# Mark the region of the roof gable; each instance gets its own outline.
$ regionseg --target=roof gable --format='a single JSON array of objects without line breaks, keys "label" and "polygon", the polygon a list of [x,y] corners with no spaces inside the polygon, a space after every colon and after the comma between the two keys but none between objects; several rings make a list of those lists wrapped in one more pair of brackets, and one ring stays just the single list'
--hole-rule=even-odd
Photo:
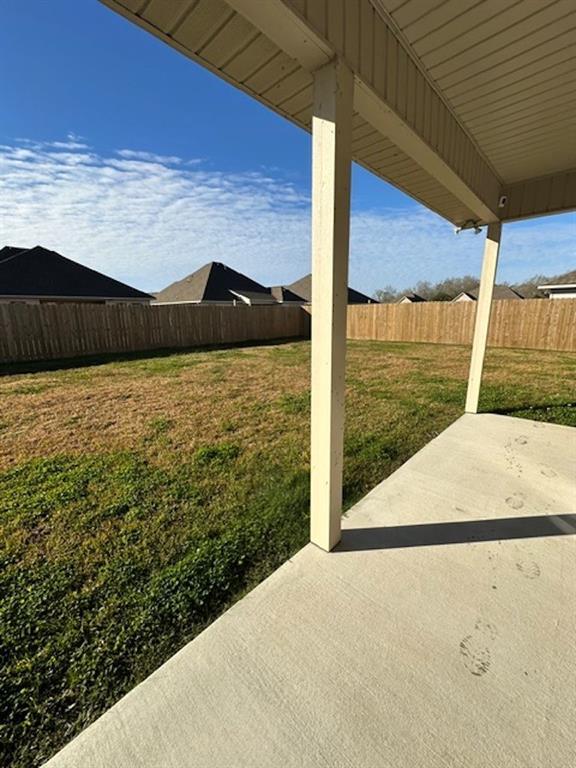
[{"label": "roof gable", "polygon": [[5,246],[0,249],[0,263],[12,258],[19,253],[29,249],[19,247],[9,246]]},{"label": "roof gable", "polygon": [[7,246],[0,251],[0,296],[14,296],[62,298],[70,298],[151,299],[150,295],[67,258],[54,251],[38,246],[28,249],[19,249]]},{"label": "roof gable", "polygon": [[169,285],[157,294],[156,299],[160,302],[232,302],[238,297],[231,292],[250,296],[252,300],[273,301],[273,297],[269,289],[230,267],[218,262],[210,262],[186,277]]}]

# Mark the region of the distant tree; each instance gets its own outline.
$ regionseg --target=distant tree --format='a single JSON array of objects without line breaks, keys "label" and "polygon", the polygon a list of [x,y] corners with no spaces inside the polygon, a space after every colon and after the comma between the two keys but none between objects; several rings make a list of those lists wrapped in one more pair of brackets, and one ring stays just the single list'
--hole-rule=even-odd
[{"label": "distant tree", "polygon": [[[374,298],[383,303],[392,303],[399,300],[402,296],[411,293],[416,293],[428,301],[450,301],[462,292],[478,291],[479,279],[471,275],[466,275],[462,277],[450,277],[431,285],[430,281],[420,281],[413,286],[402,290],[396,290],[390,285],[374,292]],[[576,282],[576,268],[560,275],[552,276],[536,275],[523,282],[511,286],[525,298],[545,298],[545,294],[537,289],[537,285],[567,282]],[[510,285],[505,282],[499,282],[500,285]]]},{"label": "distant tree", "polygon": [[374,299],[381,303],[393,303],[399,299],[402,294],[395,290],[392,285],[387,285],[382,289],[376,290],[373,295]]},{"label": "distant tree", "polygon": [[524,298],[546,298],[546,294],[542,291],[538,291],[538,286],[543,284],[570,283],[576,282],[576,269],[558,275],[550,276],[539,274],[513,286]]},{"label": "distant tree", "polygon": [[537,289],[537,286],[547,282],[548,278],[543,275],[535,275],[521,283],[519,283],[513,286],[524,298],[545,298],[545,294]]}]

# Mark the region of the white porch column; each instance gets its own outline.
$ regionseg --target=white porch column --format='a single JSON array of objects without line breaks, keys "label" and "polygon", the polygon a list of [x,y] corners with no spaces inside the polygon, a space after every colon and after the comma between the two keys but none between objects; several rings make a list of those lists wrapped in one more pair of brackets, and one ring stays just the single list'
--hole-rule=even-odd
[{"label": "white porch column", "polygon": [[484,253],[479,292],[476,310],[474,333],[465,410],[468,413],[477,413],[483,368],[488,336],[492,300],[500,246],[502,225],[500,221],[488,225]]},{"label": "white porch column", "polygon": [[315,72],[314,105],[312,124],[312,356],[311,379],[311,541],[326,551],[330,550],[340,541],[341,531],[346,328],[349,235],[352,115],[354,86],[352,73],[342,62],[335,60]]}]

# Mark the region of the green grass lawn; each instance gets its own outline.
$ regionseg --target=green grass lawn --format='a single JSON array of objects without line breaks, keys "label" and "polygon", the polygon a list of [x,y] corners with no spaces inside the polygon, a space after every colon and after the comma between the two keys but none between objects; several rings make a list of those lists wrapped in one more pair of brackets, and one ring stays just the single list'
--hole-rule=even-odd
[{"label": "green grass lawn", "polygon": [[[29,768],[42,762],[305,543],[308,533],[309,431],[309,343],[293,343],[159,355],[11,375],[0,378],[0,634],[2,670],[0,674],[0,764]],[[469,350],[462,347],[353,341],[349,343],[344,495],[349,506],[451,423],[463,411]],[[481,409],[576,426],[573,384],[576,372],[576,354],[491,349],[488,355]]]}]

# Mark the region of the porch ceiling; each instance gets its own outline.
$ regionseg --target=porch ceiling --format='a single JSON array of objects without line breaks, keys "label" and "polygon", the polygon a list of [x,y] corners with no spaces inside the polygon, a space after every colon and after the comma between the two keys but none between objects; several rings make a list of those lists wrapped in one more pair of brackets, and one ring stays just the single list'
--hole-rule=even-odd
[{"label": "porch ceiling", "polygon": [[[311,129],[313,71],[336,55],[342,56],[355,75],[358,95],[354,120],[353,157],[357,162],[456,224],[526,217],[576,208],[576,128],[574,86],[576,66],[576,7],[573,0],[482,0],[271,0],[102,0],[104,3],[307,130]],[[497,200],[503,192],[509,196],[505,207],[499,209]]]},{"label": "porch ceiling", "polygon": [[456,116],[500,177],[507,183],[554,173],[576,166],[576,6],[573,0],[523,0],[519,2],[464,0],[376,0],[389,14],[398,34],[409,47],[413,56],[441,92]]}]

